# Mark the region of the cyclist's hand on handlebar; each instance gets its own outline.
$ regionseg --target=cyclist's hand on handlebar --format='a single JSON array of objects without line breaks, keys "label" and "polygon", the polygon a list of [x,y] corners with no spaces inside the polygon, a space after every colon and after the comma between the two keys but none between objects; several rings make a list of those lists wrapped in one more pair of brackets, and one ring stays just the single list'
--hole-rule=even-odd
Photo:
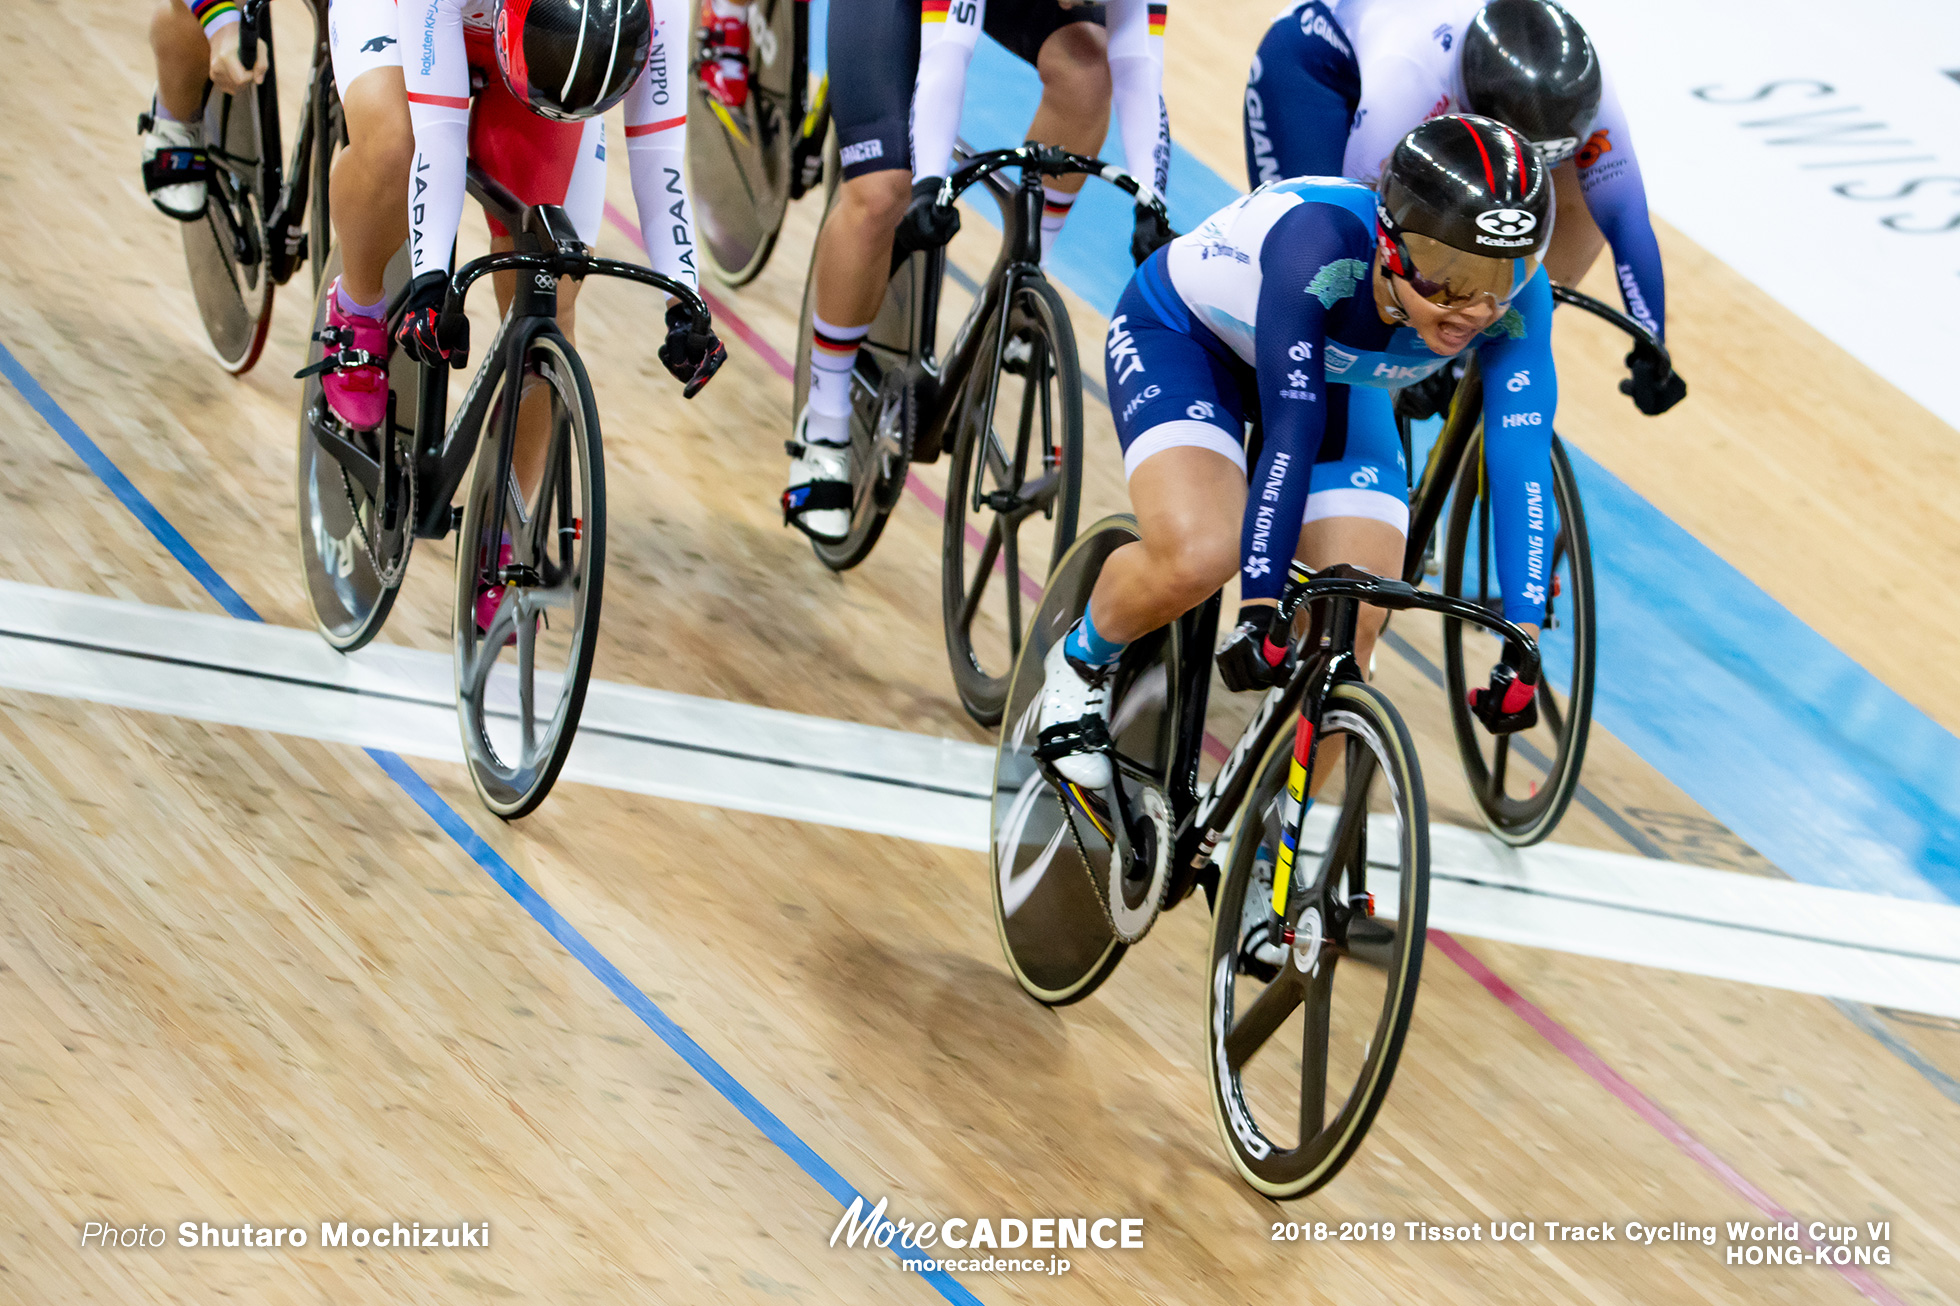
[{"label": "cyclist's hand on handlebar", "polygon": [[1282,643],[1276,644],[1271,637],[1271,628],[1277,609],[1270,605],[1248,605],[1241,607],[1237,626],[1222,644],[1217,654],[1217,663],[1222,681],[1231,692],[1270,688],[1284,678],[1287,670],[1287,646]]},{"label": "cyclist's hand on handlebar", "polygon": [[1159,248],[1167,244],[1177,236],[1166,218],[1151,206],[1139,203],[1136,207],[1131,246],[1132,260],[1139,265]]},{"label": "cyclist's hand on handlebar", "polygon": [[1470,709],[1493,735],[1504,735],[1532,728],[1537,723],[1536,686],[1520,679],[1516,670],[1505,662],[1500,662],[1492,668],[1489,686],[1472,690],[1467,696]]},{"label": "cyclist's hand on handlebar", "polygon": [[430,366],[447,365],[460,368],[468,351],[468,322],[459,314],[452,320],[444,315],[443,308],[448,288],[448,274],[438,271],[423,273],[412,282],[401,324],[396,335],[396,344],[418,362]]},{"label": "cyclist's hand on handlebar", "polygon": [[943,178],[932,177],[915,180],[910,204],[894,235],[893,268],[913,253],[940,247],[948,243],[960,229],[960,217],[956,208],[938,206],[937,198],[943,184]]},{"label": "cyclist's hand on handlebar", "polygon": [[259,55],[253,67],[248,69],[244,66],[240,51],[238,24],[228,24],[210,35],[209,77],[215,88],[222,93],[232,94],[247,86],[261,84],[266,76],[268,60],[264,42],[260,42]]},{"label": "cyclist's hand on handlebar", "polygon": [[697,325],[690,307],[677,302],[668,306],[665,317],[667,332],[665,340],[657,352],[658,359],[676,379],[684,383],[684,397],[691,398],[708,382],[726,360],[726,350],[709,324],[704,321]]},{"label": "cyclist's hand on handlebar", "polygon": [[1625,362],[1631,373],[1630,377],[1620,382],[1619,391],[1630,396],[1641,412],[1648,415],[1660,415],[1685,398],[1687,385],[1679,374],[1670,369],[1660,356],[1647,349],[1637,348],[1626,356]]}]

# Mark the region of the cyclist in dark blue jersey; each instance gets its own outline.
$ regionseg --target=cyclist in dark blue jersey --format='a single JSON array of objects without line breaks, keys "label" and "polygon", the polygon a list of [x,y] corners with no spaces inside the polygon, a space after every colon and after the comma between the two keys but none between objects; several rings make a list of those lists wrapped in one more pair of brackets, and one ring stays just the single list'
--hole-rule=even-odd
[{"label": "cyclist in dark blue jersey", "polygon": [[[1594,45],[1572,15],[1552,0],[1300,0],[1273,21],[1257,49],[1245,93],[1245,148],[1250,184],[1303,175],[1341,175],[1374,186],[1393,147],[1419,122],[1442,113],[1472,113],[1501,121],[1529,139],[1550,171],[1557,200],[1559,234],[1544,259],[1554,280],[1576,286],[1605,246],[1611,246],[1615,274],[1628,315],[1665,337],[1665,290],[1661,256],[1628,123]],[[1636,353],[1627,390],[1644,413],[1661,413],[1685,396],[1685,383]],[[1448,399],[1447,377],[1434,384],[1425,411]]]},{"label": "cyclist in dark blue jersey", "polygon": [[[1408,520],[1407,479],[1389,391],[1423,379],[1474,347],[1484,372],[1486,446],[1505,616],[1536,634],[1550,581],[1550,441],[1558,388],[1549,344],[1552,298],[1541,260],[1553,227],[1552,183],[1538,155],[1521,135],[1489,119],[1449,115],[1411,131],[1391,155],[1380,194],[1341,178],[1302,178],[1263,185],[1145,261],[1118,302],[1106,339],[1106,376],[1141,537],[1109,557],[1085,614],[1048,657],[1038,753],[1072,784],[1099,790],[1111,779],[1104,680],[1126,644],[1200,604],[1238,572],[1241,603],[1238,625],[1218,654],[1229,688],[1258,688],[1274,680],[1287,635],[1269,628],[1291,558],[1317,568],[1344,561],[1385,576],[1399,575]],[[1505,661],[1475,697],[1479,715],[1497,731],[1523,729],[1535,720],[1534,686],[1521,681]],[[1355,650],[1364,667],[1383,616],[1365,608]],[[1246,418],[1259,415],[1262,443],[1248,466]]]}]

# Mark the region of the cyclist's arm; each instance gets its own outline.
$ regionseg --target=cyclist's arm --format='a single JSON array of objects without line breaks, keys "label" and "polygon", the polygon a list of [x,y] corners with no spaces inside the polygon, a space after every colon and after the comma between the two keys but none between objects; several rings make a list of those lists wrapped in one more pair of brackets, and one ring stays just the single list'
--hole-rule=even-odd
[{"label": "cyclist's arm", "polygon": [[1343,175],[1372,186],[1378,182],[1382,167],[1404,135],[1444,108],[1449,88],[1424,64],[1401,53],[1389,52],[1361,58],[1361,95],[1343,161]]},{"label": "cyclist's arm", "polygon": [[1167,187],[1170,146],[1167,112],[1162,99],[1163,49],[1163,19],[1152,22],[1150,0],[1109,0],[1106,6],[1109,63],[1113,88],[1113,106],[1118,121],[1128,172],[1163,196]]},{"label": "cyclist's arm", "polygon": [[1549,276],[1542,269],[1512,303],[1516,319],[1506,319],[1495,336],[1485,336],[1477,345],[1484,383],[1485,458],[1493,510],[1494,551],[1506,619],[1519,623],[1542,623],[1550,578],[1553,519],[1550,448],[1557,397],[1557,380],[1550,344],[1552,305]]},{"label": "cyclist's arm", "polygon": [[462,16],[462,0],[401,0],[398,10],[399,33],[420,35],[407,42],[402,64],[410,110],[415,146],[409,189],[409,216],[413,275],[446,270],[456,237],[466,193],[470,84]]},{"label": "cyclist's arm", "polygon": [[1610,245],[1622,298],[1629,314],[1660,336],[1665,334],[1665,290],[1660,252],[1650,218],[1645,191],[1625,117],[1610,82],[1603,86],[1600,108],[1591,135],[1581,148],[1578,172],[1589,211]]},{"label": "cyclist's arm", "polygon": [[912,134],[915,178],[947,176],[961,117],[968,68],[985,21],[985,0],[949,0],[942,6],[922,6],[920,29],[920,52],[912,110]]},{"label": "cyclist's arm", "polygon": [[[1262,279],[1256,314],[1256,379],[1264,439],[1257,464],[1250,471],[1241,543],[1241,603],[1278,599],[1298,543],[1315,460],[1325,431],[1327,403],[1323,356],[1328,308],[1319,297],[1303,291],[1327,263],[1367,247],[1357,219],[1330,206],[1302,204],[1287,212],[1270,230],[1260,252]],[[1349,240],[1341,239],[1340,219],[1355,228]]]},{"label": "cyclist's arm", "polygon": [[185,5],[201,24],[207,38],[224,28],[241,22],[241,12],[235,0],[182,0]]},{"label": "cyclist's arm", "polygon": [[[676,0],[657,0],[654,5],[655,33],[647,66],[624,100],[628,157],[640,228],[651,268],[693,287],[698,285],[691,210],[683,178],[686,118],[683,75],[688,10]],[[680,33],[679,42],[668,38]]]}]

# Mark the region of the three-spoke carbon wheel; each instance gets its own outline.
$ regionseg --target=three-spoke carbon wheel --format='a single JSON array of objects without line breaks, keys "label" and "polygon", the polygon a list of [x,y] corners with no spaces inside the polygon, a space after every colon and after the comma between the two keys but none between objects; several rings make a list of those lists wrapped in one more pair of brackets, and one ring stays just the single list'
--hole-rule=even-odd
[{"label": "three-spoke carbon wheel", "polygon": [[[1162,904],[1148,899],[1152,891],[1162,892],[1161,877],[1132,873],[1138,866],[1112,866],[1111,846],[1079,817],[1073,833],[1055,790],[1039,770],[1033,755],[1046,652],[1080,616],[1109,553],[1137,538],[1135,519],[1125,515],[1107,518],[1090,527],[1057,567],[1013,671],[996,766],[991,832],[992,892],[998,935],[1015,979],[1028,994],[1047,1005],[1064,1005],[1087,997],[1113,972],[1127,948],[1112,927],[1112,912],[1145,925]],[[1160,818],[1168,811],[1163,799],[1175,743],[1178,628],[1174,625],[1128,649],[1111,688],[1111,731],[1127,805]],[[1169,848],[1145,848],[1142,865]],[[1153,837],[1169,838],[1168,820]]]},{"label": "three-spoke carbon wheel", "polygon": [[[319,632],[336,648],[348,652],[367,644],[383,627],[399,589],[414,541],[411,462],[419,389],[419,372],[407,355],[398,352],[390,359],[390,399],[384,425],[374,432],[354,431],[339,420],[326,402],[319,376],[308,377],[302,391],[297,448],[297,540],[310,603]],[[337,249],[324,262],[314,309],[313,333],[326,325],[326,290],[340,270]],[[389,264],[385,283],[391,297],[407,279],[406,246]],[[315,339],[308,345],[307,364],[318,361],[323,346]]]},{"label": "three-spoke carbon wheel", "polygon": [[[501,374],[487,412],[457,543],[454,650],[459,720],[472,780],[485,806],[506,820],[526,815],[545,798],[570,752],[588,684],[598,635],[604,560],[604,480],[598,416],[587,375],[575,351],[555,330],[544,330],[526,345],[522,375]],[[548,437],[548,450],[536,488],[520,493],[506,434],[511,403],[518,402],[516,446]]]},{"label": "three-spoke carbon wheel", "polygon": [[[237,97],[213,91],[205,109],[204,124],[210,164],[205,215],[199,220],[182,224],[181,236],[193,295],[212,348],[226,370],[239,375],[257,363],[269,329],[274,288],[264,242],[264,217],[272,197],[261,194],[261,158],[266,148],[277,149],[276,94],[269,70],[265,84]],[[266,131],[268,114],[272,131]]]},{"label": "three-spoke carbon wheel", "polygon": [[[1554,437],[1552,444],[1552,553],[1546,597],[1546,624],[1539,641],[1544,666],[1537,697],[1539,723],[1531,730],[1494,738],[1468,710],[1465,692],[1481,683],[1500,652],[1498,642],[1456,620],[1443,621],[1444,667],[1453,725],[1469,788],[1487,827],[1504,842],[1521,847],[1542,841],[1557,827],[1579,785],[1589,731],[1593,697],[1596,642],[1593,576],[1585,521],[1576,480],[1562,444]],[[1491,513],[1483,489],[1481,441],[1469,450],[1454,490],[1444,540],[1443,592],[1498,611],[1503,603],[1494,568]]]},{"label": "three-spoke carbon wheel", "polygon": [[1008,302],[1004,329],[998,316],[986,325],[988,351],[969,373],[949,428],[954,444],[946,498],[942,548],[943,623],[955,686],[968,713],[983,726],[1000,722],[1024,627],[1024,604],[1040,597],[1050,570],[1073,543],[1080,503],[1082,466],[1081,382],[1075,341],[1065,307],[1055,289],[1037,273],[1018,281]]},{"label": "three-spoke carbon wheel", "polygon": [[696,236],[711,268],[727,285],[742,286],[759,274],[771,255],[793,191],[796,146],[804,127],[802,119],[803,35],[798,26],[808,24],[806,0],[758,0],[753,10],[747,102],[731,110],[708,97],[695,70],[700,56],[698,23],[689,47],[687,160]]},{"label": "three-spoke carbon wheel", "polygon": [[1317,724],[1323,784],[1303,823],[1283,915],[1291,939],[1275,930],[1271,899],[1285,821],[1295,733],[1282,731],[1263,758],[1228,852],[1214,913],[1207,1000],[1208,1075],[1215,1117],[1240,1175],[1258,1191],[1274,1199],[1298,1198],[1326,1184],[1355,1153],[1386,1096],[1413,1013],[1424,945],[1429,870],[1426,802],[1410,736],[1388,699],[1369,685],[1349,680],[1331,690]]}]

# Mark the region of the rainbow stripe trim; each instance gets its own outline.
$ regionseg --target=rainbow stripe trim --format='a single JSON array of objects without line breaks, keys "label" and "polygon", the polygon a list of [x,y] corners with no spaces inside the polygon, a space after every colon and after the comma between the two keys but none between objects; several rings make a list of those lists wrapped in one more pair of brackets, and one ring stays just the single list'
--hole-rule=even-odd
[{"label": "rainbow stripe trim", "polygon": [[921,0],[921,23],[943,23],[947,19],[950,0]]},{"label": "rainbow stripe trim", "polygon": [[1164,34],[1167,18],[1167,3],[1149,3],[1148,9],[1149,35],[1160,37]]},{"label": "rainbow stripe trim", "polygon": [[200,23],[207,33],[230,22],[239,21],[242,16],[234,0],[186,0],[191,13]]}]

